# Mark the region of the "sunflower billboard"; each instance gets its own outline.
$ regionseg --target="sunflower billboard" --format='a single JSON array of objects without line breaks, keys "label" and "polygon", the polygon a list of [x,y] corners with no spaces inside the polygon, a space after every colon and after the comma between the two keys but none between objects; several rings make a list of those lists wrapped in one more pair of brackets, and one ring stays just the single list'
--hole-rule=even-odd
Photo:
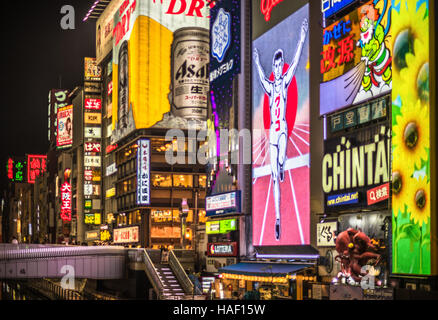
[{"label": "sunflower billboard", "polygon": [[112,143],[116,143],[137,129],[156,127],[187,129],[189,120],[204,128],[207,114],[207,99],[209,88],[209,76],[208,72],[209,54],[209,7],[206,1],[175,1],[125,0],[114,15],[113,58],[113,92]]},{"label": "sunflower billboard", "polygon": [[393,129],[392,146],[393,159],[392,170],[392,201],[393,273],[402,274],[431,275],[431,199],[430,176],[430,130],[429,73],[429,20],[428,1],[407,0],[399,3],[392,11],[392,24],[393,36],[391,40],[394,55],[393,72],[392,107],[392,125]]},{"label": "sunflower billboard", "polygon": [[320,68],[321,79],[320,90],[320,115],[328,114],[341,109],[382,95],[391,92],[392,82],[392,55],[390,43],[391,35],[391,24],[390,13],[392,8],[389,0],[373,0],[354,10],[323,30],[323,49],[321,53]]}]

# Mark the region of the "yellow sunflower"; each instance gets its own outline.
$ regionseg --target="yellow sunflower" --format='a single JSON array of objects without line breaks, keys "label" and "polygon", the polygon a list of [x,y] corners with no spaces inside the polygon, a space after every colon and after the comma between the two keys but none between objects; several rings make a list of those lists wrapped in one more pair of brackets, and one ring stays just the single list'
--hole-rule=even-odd
[{"label": "yellow sunflower", "polygon": [[408,192],[407,182],[410,176],[406,172],[406,170],[400,170],[399,167],[394,166],[392,176],[392,203],[393,213],[396,218],[399,212],[404,213],[405,211],[405,205],[407,201],[407,190]]},{"label": "yellow sunflower", "polygon": [[417,100],[420,100],[425,107],[429,108],[429,61],[428,48],[419,40],[414,41],[415,55],[408,53],[405,55],[407,67],[400,70],[400,76],[403,80],[393,88],[398,91],[397,95],[400,95],[403,104],[415,104]]},{"label": "yellow sunflower", "polygon": [[427,177],[419,177],[418,180],[415,178],[410,178],[407,185],[407,202],[408,210],[411,214],[411,218],[414,223],[418,223],[420,227],[425,223],[428,223],[428,219],[430,216],[430,185],[427,181]]},{"label": "yellow sunflower", "polygon": [[[429,40],[429,33],[428,18],[425,19],[426,8],[426,4],[422,4],[416,11],[417,0],[404,0],[400,2],[400,9],[398,13],[395,9],[391,11],[392,16],[391,27],[388,39],[388,46],[391,48],[393,57],[392,64],[393,90],[394,97],[401,93],[401,89],[398,85],[407,80],[401,76],[400,72],[402,69],[407,67],[406,54],[408,53],[416,55],[421,51],[428,52]],[[419,43],[416,46],[415,42]]]},{"label": "yellow sunflower", "polygon": [[421,166],[421,159],[427,160],[427,149],[430,141],[429,136],[429,119],[428,108],[422,107],[420,101],[415,104],[403,104],[401,110],[402,115],[397,115],[396,118],[397,125],[393,126],[393,137],[392,141],[394,146],[393,163],[402,167],[409,170],[409,174],[413,174],[415,164],[418,170]]}]

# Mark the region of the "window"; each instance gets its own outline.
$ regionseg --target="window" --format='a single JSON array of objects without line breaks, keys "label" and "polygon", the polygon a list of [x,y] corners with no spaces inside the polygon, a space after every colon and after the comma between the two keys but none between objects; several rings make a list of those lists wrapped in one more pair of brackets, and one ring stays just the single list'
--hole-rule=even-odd
[{"label": "window", "polygon": [[174,187],[178,187],[191,188],[193,187],[193,176],[191,175],[173,175],[173,181]]},{"label": "window", "polygon": [[201,175],[203,176],[199,176],[199,187],[202,188],[206,188],[207,183],[207,179],[206,175]]},{"label": "window", "polygon": [[171,175],[169,174],[152,174],[152,183],[154,187],[172,187],[172,182]]}]

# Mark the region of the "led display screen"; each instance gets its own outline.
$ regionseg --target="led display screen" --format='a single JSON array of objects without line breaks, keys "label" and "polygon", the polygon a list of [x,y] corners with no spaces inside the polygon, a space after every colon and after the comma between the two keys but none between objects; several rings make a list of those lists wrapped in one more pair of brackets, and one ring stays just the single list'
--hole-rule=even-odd
[{"label": "led display screen", "polygon": [[391,7],[391,0],[374,0],[354,10],[350,13],[323,30],[323,48],[320,59],[320,72],[321,76],[320,93],[320,115],[326,114],[373,98],[391,91],[392,83],[392,48],[389,44],[391,37],[391,21],[390,17]]},{"label": "led display screen", "polygon": [[[307,3],[296,11],[289,9],[292,14],[253,40],[252,96],[253,102],[253,136],[252,147],[253,159],[252,170],[253,244],[257,246],[288,245],[306,245],[310,243],[310,189],[309,185],[310,167],[309,89],[309,50],[308,29],[309,7]],[[288,8],[284,4],[283,11]]]},{"label": "led display screen", "polygon": [[429,99],[429,18],[428,11],[429,1],[418,1],[408,0],[400,3],[392,11],[392,33],[391,44],[394,56],[393,71],[392,114],[392,127],[393,131],[392,144],[392,261],[393,273],[402,274],[431,275],[431,254],[435,254],[431,248],[431,238],[434,234],[431,230],[437,212],[431,213],[431,204],[432,198],[430,182],[431,176],[430,151],[432,147],[430,141],[430,127],[435,125],[430,116],[432,106]]}]

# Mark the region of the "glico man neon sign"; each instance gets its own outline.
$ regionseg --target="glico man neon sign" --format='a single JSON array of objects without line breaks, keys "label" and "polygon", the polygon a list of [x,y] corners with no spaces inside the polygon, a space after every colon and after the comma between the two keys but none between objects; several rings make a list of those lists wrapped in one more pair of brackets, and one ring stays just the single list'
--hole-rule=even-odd
[{"label": "glico man neon sign", "polygon": [[261,0],[260,7],[261,11],[265,18],[265,21],[269,21],[271,17],[271,13],[273,8],[281,2],[284,0]]}]

